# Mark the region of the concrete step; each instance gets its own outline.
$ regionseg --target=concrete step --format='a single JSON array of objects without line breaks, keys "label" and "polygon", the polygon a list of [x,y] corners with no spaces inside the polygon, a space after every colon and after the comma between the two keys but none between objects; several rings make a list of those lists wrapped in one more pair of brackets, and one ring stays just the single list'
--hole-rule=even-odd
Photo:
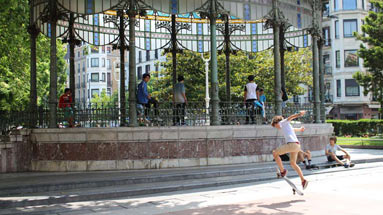
[{"label": "concrete step", "polygon": [[[214,177],[196,178],[186,178],[166,181],[156,180],[139,183],[107,186],[80,188],[75,188],[58,191],[50,191],[31,193],[27,195],[23,194],[15,195],[11,195],[4,197],[0,197],[0,208],[9,208],[58,204],[72,202],[97,200],[136,196],[151,194],[177,191],[211,187],[223,186],[237,184],[260,182],[261,181],[276,180],[275,166],[270,166],[270,167],[256,173],[252,172],[245,174],[217,175]],[[357,164],[354,168],[348,169],[340,167],[317,170],[304,170],[304,174],[306,175],[320,174],[329,172],[348,171],[365,168],[370,168],[383,165],[382,161],[377,163],[361,164]],[[292,169],[288,174],[298,186],[301,183],[295,172]],[[232,171],[234,174],[236,171]]]},{"label": "concrete step", "polygon": [[[79,173],[55,174],[40,175],[34,176],[32,175],[26,178],[20,177],[1,180],[0,189],[0,196],[11,196],[13,195],[46,192],[63,191],[71,189],[93,188],[124,185],[161,182],[210,178],[256,174],[266,173],[275,171],[275,162],[268,162],[266,163],[222,166],[213,167],[184,169],[162,170],[146,170],[130,172],[129,171],[113,172]],[[356,163],[372,162],[383,161],[383,158],[377,158],[375,159],[366,159],[352,161]],[[315,164],[320,168],[327,168],[331,167],[332,163],[323,162]],[[292,170],[290,166],[285,162],[287,169]]]}]

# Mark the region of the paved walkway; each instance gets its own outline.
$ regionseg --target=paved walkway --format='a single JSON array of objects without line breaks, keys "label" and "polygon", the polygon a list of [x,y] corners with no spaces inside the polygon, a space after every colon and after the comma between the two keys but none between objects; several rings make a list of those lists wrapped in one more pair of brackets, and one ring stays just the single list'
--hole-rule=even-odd
[{"label": "paved walkway", "polygon": [[[118,180],[120,179],[146,177],[144,178],[157,177],[164,175],[191,174],[195,173],[212,172],[216,171],[218,172],[234,170],[244,170],[254,168],[264,169],[267,168],[275,167],[275,162],[266,162],[264,163],[256,163],[236,165],[209,166],[205,167],[180,168],[170,169],[159,169],[137,170],[113,171],[78,172],[36,172],[0,174],[0,190],[11,187],[17,187],[47,184],[63,184],[95,181]],[[361,149],[346,149],[351,154],[352,160],[361,162],[360,163],[372,161],[383,161],[383,150]],[[315,164],[328,162],[324,156],[319,157],[314,157],[312,163]]]}]

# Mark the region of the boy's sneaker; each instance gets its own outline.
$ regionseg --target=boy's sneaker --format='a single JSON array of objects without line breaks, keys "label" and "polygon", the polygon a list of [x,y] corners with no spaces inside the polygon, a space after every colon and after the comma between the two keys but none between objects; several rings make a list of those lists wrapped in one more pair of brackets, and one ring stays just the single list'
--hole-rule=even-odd
[{"label": "boy's sneaker", "polygon": [[306,169],[309,170],[307,169],[311,169],[311,165],[306,165]]},{"label": "boy's sneaker", "polygon": [[281,177],[285,177],[286,176],[288,171],[286,170],[288,169],[284,169],[284,171],[281,171]]},{"label": "boy's sneaker", "polygon": [[350,165],[346,163],[344,165],[345,168],[348,168]]},{"label": "boy's sneaker", "polygon": [[307,188],[306,187],[308,186],[308,181],[306,180],[305,179],[302,183],[303,190]]}]

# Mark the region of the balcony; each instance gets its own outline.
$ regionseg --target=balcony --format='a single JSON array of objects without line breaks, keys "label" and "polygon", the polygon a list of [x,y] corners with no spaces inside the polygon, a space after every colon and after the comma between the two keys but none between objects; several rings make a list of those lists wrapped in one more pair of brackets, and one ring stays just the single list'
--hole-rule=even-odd
[{"label": "balcony", "polygon": [[327,75],[332,75],[332,67],[329,65],[325,65],[324,68],[324,74]]},{"label": "balcony", "polygon": [[333,103],[333,95],[329,94],[325,94],[325,103]]},{"label": "balcony", "polygon": [[325,47],[330,47],[331,45],[331,39],[325,39],[323,45]]}]

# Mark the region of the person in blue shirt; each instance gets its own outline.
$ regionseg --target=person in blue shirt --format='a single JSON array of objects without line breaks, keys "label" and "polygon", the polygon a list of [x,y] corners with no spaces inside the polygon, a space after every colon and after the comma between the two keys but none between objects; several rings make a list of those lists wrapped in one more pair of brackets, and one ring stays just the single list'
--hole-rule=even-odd
[{"label": "person in blue shirt", "polygon": [[137,96],[138,104],[145,108],[145,117],[149,120],[148,116],[149,114],[151,104],[153,104],[156,118],[157,121],[163,121],[161,120],[163,119],[159,118],[158,105],[158,101],[153,97],[151,95],[148,90],[148,86],[147,83],[149,82],[150,78],[150,74],[146,73],[142,75],[142,82],[138,85],[137,92]]},{"label": "person in blue shirt", "polygon": [[256,108],[260,108],[260,111],[264,121],[264,125],[266,121],[265,109],[266,101],[266,96],[264,94],[264,90],[262,88],[258,88],[260,89],[257,89],[259,93],[259,100],[254,101],[254,104]]}]

